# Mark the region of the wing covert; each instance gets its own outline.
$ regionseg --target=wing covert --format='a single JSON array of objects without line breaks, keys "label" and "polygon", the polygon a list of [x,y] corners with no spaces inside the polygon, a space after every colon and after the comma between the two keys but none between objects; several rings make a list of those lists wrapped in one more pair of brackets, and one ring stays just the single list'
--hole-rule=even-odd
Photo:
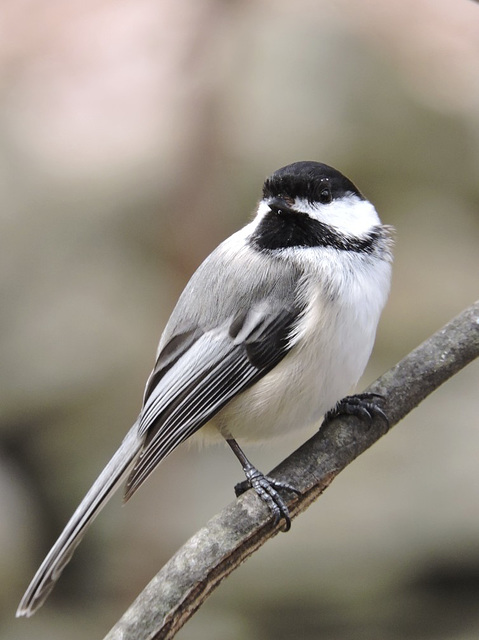
[{"label": "wing covert", "polygon": [[[183,343],[189,345],[179,355],[177,351],[172,363],[166,358],[167,365],[163,367],[156,366],[147,386],[146,400],[139,418],[139,433],[145,438],[143,449],[126,485],[125,499],[129,498],[146,479],[161,460],[214,416],[229,401],[271,370],[289,351],[291,329],[299,313],[297,308],[283,309],[278,313],[268,313],[261,306],[248,312],[242,312],[222,326],[202,333],[196,332],[197,340],[190,340],[191,332]],[[158,363],[171,351],[168,343],[159,355]]]}]

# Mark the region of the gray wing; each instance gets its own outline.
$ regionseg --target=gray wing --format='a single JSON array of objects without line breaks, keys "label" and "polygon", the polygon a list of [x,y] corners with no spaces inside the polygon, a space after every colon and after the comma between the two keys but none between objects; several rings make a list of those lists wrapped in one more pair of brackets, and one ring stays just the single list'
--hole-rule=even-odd
[{"label": "gray wing", "polygon": [[268,309],[265,302],[250,310],[241,312],[219,327],[203,331],[197,328],[173,336],[160,352],[155,368],[147,384],[144,406],[139,418],[139,435],[144,438],[144,445],[126,485],[125,500],[129,498],[146,479],[163,458],[206,423],[229,401],[271,370],[286,354],[290,348],[291,330],[301,310],[295,305],[279,310]]}]

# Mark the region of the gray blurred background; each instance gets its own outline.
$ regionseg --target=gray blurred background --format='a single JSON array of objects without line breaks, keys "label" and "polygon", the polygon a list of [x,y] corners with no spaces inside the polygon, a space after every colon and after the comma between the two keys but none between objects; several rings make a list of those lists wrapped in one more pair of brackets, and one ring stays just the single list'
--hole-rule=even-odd
[{"label": "gray blurred background", "polygon": [[[117,495],[90,531],[45,607],[31,620],[14,620],[14,612],[26,585],[76,505],[136,417],[161,330],[191,272],[216,244],[248,220],[266,175],[291,161],[312,159],[332,164],[348,175],[376,205],[383,221],[397,228],[393,287],[362,388],[478,297],[479,250],[479,5],[466,0],[312,1],[82,0],[4,1],[0,8],[0,285],[1,289],[0,556],[0,636],[6,640],[100,639],[147,582],[183,542],[233,497],[233,484],[242,479],[241,469],[229,450],[180,447],[123,509]],[[339,477],[320,500],[293,524],[291,534],[278,536],[229,578],[178,635],[179,639],[471,640],[479,637],[479,367],[476,362],[448,383]],[[261,469],[270,469],[310,434],[302,434],[248,453]]]}]

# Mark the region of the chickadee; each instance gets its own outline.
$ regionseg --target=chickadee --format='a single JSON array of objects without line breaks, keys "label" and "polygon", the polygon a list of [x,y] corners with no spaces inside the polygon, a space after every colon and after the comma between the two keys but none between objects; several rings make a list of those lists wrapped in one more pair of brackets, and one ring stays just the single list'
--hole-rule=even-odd
[{"label": "chickadee", "polygon": [[276,171],[265,182],[255,219],[219,245],[197,269],[181,295],[160,340],[155,366],[148,380],[139,417],[74,514],[38,570],[19,605],[16,616],[30,616],[43,604],[87,529],[120,484],[126,479],[125,501],[129,499],[167,455],[198,430],[208,439],[225,439],[243,466],[247,482],[270,507],[276,521],[283,517],[289,529],[289,512],[277,489],[295,489],[264,476],[249,461],[236,441],[260,441],[296,428],[316,425],[322,416],[344,411],[366,414],[376,409],[370,397],[354,396],[341,400],[359,380],[370,356],[379,318],[389,292],[391,268],[391,227],[382,226],[375,209],[350,180],[330,166],[310,161],[293,163]]}]

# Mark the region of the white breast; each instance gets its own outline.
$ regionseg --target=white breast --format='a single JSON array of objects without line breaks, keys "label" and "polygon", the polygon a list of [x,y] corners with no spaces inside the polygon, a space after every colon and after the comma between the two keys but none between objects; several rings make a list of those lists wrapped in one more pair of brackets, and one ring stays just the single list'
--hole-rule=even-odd
[{"label": "white breast", "polygon": [[316,253],[308,258],[308,252],[304,251],[306,276],[303,292],[305,299],[309,301],[303,318],[291,340],[294,345],[289,353],[271,372],[228,404],[202,431],[202,435],[212,435],[217,428],[224,433],[228,432],[240,441],[258,441],[296,429],[319,425],[320,418],[354,387],[365,368],[373,346],[378,320],[389,290],[390,266],[388,261],[364,254],[338,252],[333,249],[322,251],[322,260]]}]

